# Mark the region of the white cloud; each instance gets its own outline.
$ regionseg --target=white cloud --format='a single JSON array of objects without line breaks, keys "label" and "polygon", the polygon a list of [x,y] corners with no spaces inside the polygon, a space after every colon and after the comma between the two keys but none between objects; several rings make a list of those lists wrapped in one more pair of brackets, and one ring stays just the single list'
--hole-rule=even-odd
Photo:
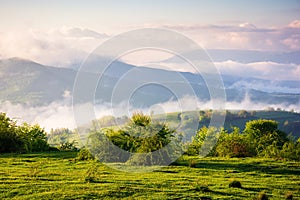
[{"label": "white cloud", "polygon": [[265,79],[270,80],[299,80],[300,74],[300,65],[292,64],[283,64],[271,62],[257,62],[245,64],[244,63],[240,63],[229,60],[228,61],[222,62],[215,62],[215,66],[224,74],[240,76],[245,77],[253,77]]},{"label": "white cloud", "polygon": [[289,24],[284,27],[265,27],[261,28],[254,25],[248,22],[239,23],[235,24],[223,25],[202,25],[196,24],[190,25],[184,24],[170,25],[172,24],[163,25],[163,27],[179,31],[185,33],[185,34],[198,42],[206,48],[225,49],[248,49],[268,51],[283,51],[300,50],[299,40],[300,24],[300,20],[295,20]]},{"label": "white cloud", "polygon": [[299,50],[300,48],[300,33],[298,34],[294,34],[289,37],[282,40],[281,39],[282,44],[286,45],[288,47],[292,50]]},{"label": "white cloud", "polygon": [[288,27],[293,28],[300,28],[300,20],[296,20],[292,21],[291,23],[289,23]]},{"label": "white cloud", "polygon": [[0,32],[0,46],[1,58],[19,57],[32,60],[44,64],[59,67],[67,67],[75,63],[77,64],[81,62],[87,55],[90,52],[106,38],[109,37],[105,34],[101,34],[91,30],[71,27],[63,27],[59,29],[52,29],[47,31],[35,30],[29,30],[21,32],[14,31],[6,32]]},{"label": "white cloud", "polygon": [[[154,105],[149,108],[139,109],[123,103],[113,106],[113,110],[110,104],[93,105],[96,118],[102,118],[100,117],[111,115],[119,117],[126,115],[129,116],[135,111],[139,110],[149,114],[163,114],[175,112],[180,112],[194,110],[198,109],[202,110],[209,109],[218,109],[243,110],[241,109],[250,110],[262,110],[268,108],[268,107],[279,108],[286,110],[290,110],[294,109],[296,112],[300,112],[300,104],[286,104],[282,103],[274,104],[254,102],[251,101],[247,94],[242,102],[224,102],[226,103],[221,105],[211,102],[213,101],[202,101],[193,97],[187,96],[175,101],[170,101]],[[43,106],[36,106],[34,107],[22,104],[13,104],[9,102],[4,102],[0,104],[0,108],[1,112],[5,112],[10,117],[16,120],[20,123],[25,122],[25,121],[31,124],[39,123],[46,131],[50,131],[53,128],[66,128],[73,129],[80,125],[80,121],[76,123],[72,106],[68,98],[63,101],[56,102]]]}]

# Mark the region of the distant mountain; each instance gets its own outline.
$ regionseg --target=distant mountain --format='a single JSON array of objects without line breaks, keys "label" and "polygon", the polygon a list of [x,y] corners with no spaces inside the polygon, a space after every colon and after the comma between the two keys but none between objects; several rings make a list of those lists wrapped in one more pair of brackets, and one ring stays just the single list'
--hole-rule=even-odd
[{"label": "distant mountain", "polygon": [[[209,100],[210,96],[204,80],[198,75],[190,73],[170,71],[142,67],[138,67],[117,61],[110,65],[109,69],[104,74],[101,79],[97,73],[90,72],[86,72],[90,78],[86,81],[95,80],[99,80],[99,84],[95,93],[95,98],[96,102],[110,102],[113,89],[119,83],[117,92],[116,101],[121,101],[131,87],[139,86],[132,95],[130,101],[134,106],[141,107],[149,106],[160,102],[164,102],[173,99],[180,98],[188,94],[187,85],[192,87],[196,91],[196,95],[202,100]],[[13,103],[24,103],[32,105],[43,105],[55,101],[62,100],[66,91],[72,92],[77,71],[72,69],[60,68],[42,65],[31,61],[18,58],[13,58],[0,61],[0,101],[9,101]],[[227,101],[244,101],[246,93],[252,102],[256,102],[270,104],[279,104],[283,103],[286,105],[299,103],[300,95],[300,81],[272,81],[250,78],[244,78],[224,75],[222,76],[226,90]],[[167,86],[165,87],[159,86],[155,81],[150,84],[151,80],[159,80]],[[176,97],[172,92],[174,91],[166,89],[167,87],[174,88],[177,92]]]},{"label": "distant mountain", "polygon": [[31,61],[18,58],[13,58],[9,59],[0,61],[0,101],[9,101],[15,103],[28,103],[34,105],[46,104],[56,100],[62,99],[65,90],[71,91],[76,74],[76,71],[69,69],[51,67],[42,65]]}]

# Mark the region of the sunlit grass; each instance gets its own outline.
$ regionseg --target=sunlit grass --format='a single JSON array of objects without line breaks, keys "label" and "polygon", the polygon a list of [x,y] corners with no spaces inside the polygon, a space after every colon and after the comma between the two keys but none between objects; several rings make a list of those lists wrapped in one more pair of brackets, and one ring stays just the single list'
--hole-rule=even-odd
[{"label": "sunlit grass", "polygon": [[[72,152],[64,153],[60,152],[46,153],[21,155],[13,154],[5,154],[0,156],[0,199],[114,199],[118,198],[131,199],[200,199],[200,197],[210,197],[213,199],[252,199],[256,197],[259,192],[264,191],[272,199],[284,199],[287,193],[292,192],[295,200],[300,197],[300,163],[294,162],[286,162],[255,158],[237,159],[206,158],[202,159],[198,157],[183,157],[177,164],[157,169],[153,172],[141,173],[132,173],[117,171],[95,161],[89,161],[75,162],[76,153]],[[242,188],[230,188],[228,184],[234,180],[241,181]],[[193,167],[188,166],[191,160],[195,163]]]}]

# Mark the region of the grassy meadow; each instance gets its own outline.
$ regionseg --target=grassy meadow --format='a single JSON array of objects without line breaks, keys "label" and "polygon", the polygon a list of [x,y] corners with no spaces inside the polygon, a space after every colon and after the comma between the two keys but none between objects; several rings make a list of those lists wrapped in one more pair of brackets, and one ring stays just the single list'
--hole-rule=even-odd
[{"label": "grassy meadow", "polygon": [[[0,199],[113,199],[255,199],[261,191],[265,191],[270,199],[285,199],[286,193],[293,193],[293,199],[300,199],[300,162],[295,162],[276,161],[271,159],[249,158],[204,158],[183,156],[174,165],[163,167],[152,172],[142,173],[133,173],[117,171],[106,166],[96,161],[76,161],[76,152],[53,152],[49,153],[23,154],[0,154]],[[242,188],[237,188],[229,187],[229,185],[234,179],[241,182]]]}]

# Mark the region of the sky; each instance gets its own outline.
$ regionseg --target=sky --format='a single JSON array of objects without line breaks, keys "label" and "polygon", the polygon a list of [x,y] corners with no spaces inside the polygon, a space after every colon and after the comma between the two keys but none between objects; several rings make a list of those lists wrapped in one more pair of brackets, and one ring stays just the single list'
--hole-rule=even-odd
[{"label": "sky", "polygon": [[[196,42],[205,49],[235,49],[267,51],[300,51],[300,0],[256,0],[248,1],[226,0],[212,0],[208,1],[200,0],[150,0],[88,0],[84,1],[76,0],[53,1],[33,0],[20,1],[14,0],[0,0],[0,59],[19,57],[32,60],[43,64],[59,67],[70,67],[79,63],[94,49],[104,41],[125,31],[141,28],[160,28],[169,29],[185,35]],[[136,64],[142,64],[137,60],[142,56],[132,56],[128,62],[136,61]],[[154,56],[148,53],[144,55]]]},{"label": "sky", "polygon": [[126,26],[150,24],[200,24],[204,25],[211,24],[218,24],[240,22],[247,22],[262,27],[283,26],[294,20],[299,19],[300,7],[300,0],[256,0],[248,1],[226,0],[221,1],[215,0],[208,1],[202,0],[190,0],[186,1],[178,0],[127,0],[129,1],[115,0],[89,0],[85,1],[75,0],[67,0],[63,1],[55,0],[49,1],[29,0],[25,1],[9,0],[1,0],[1,30],[9,29],[32,28],[43,28],[47,29],[53,27],[69,26],[73,27],[76,26],[88,28],[98,31],[110,31]]}]

